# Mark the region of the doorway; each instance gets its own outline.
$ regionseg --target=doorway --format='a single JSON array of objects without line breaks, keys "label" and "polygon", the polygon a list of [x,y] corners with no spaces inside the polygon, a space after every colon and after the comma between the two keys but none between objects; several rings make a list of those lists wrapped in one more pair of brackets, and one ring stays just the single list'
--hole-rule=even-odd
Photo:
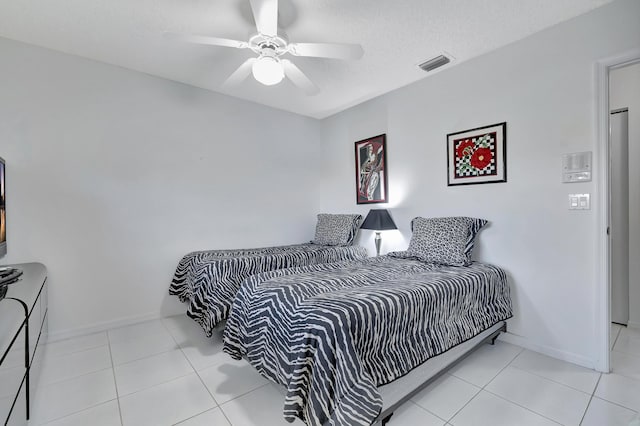
[{"label": "doorway", "polygon": [[[612,206],[612,175],[613,167],[610,163],[611,159],[610,151],[611,147],[610,137],[611,111],[622,107],[614,108],[610,90],[610,76],[617,74],[617,70],[629,69],[640,64],[640,48],[625,54],[599,61],[596,65],[597,117],[598,141],[597,151],[599,160],[597,164],[597,234],[599,261],[596,267],[597,289],[597,297],[599,309],[595,324],[597,356],[595,364],[596,369],[603,372],[610,372],[610,360],[612,325],[612,286],[614,270],[626,269],[625,266],[614,265],[612,255],[616,252],[612,251],[611,226],[612,214],[621,211],[620,205]],[[630,260],[634,259],[634,251],[639,249],[634,245],[633,232],[640,232],[637,216],[630,216],[628,235],[631,239],[628,245],[628,253]],[[634,283],[633,274],[640,265],[634,265],[638,262],[628,261],[630,277],[629,282],[630,286],[628,299],[636,294],[640,298],[640,288],[635,289],[634,285],[640,286],[640,280]],[[640,159],[640,142],[634,142],[634,136],[630,135],[630,150],[626,157],[636,155]],[[634,314],[633,309],[629,313],[628,325],[640,327],[640,322],[634,323],[634,315],[640,315],[640,311]],[[640,195],[627,195],[629,202],[635,205],[640,201]],[[640,179],[635,175],[629,175],[629,183],[631,187],[636,188],[634,179]],[[640,106],[625,105],[628,111],[639,112]],[[629,216],[630,205],[626,212]],[[615,260],[620,260],[618,255]]]},{"label": "doorway", "polygon": [[[629,218],[633,216],[630,209],[630,194],[635,193],[635,180],[630,178],[634,171],[635,164],[630,161],[629,132],[629,111],[627,107],[617,109],[618,105],[623,104],[627,101],[623,88],[627,83],[626,79],[633,75],[624,69],[615,69],[610,72],[609,84],[610,88],[609,101],[610,107],[616,108],[611,110],[609,118],[609,153],[610,175],[609,195],[610,224],[609,228],[611,259],[610,263],[611,307],[611,323],[626,327],[629,321],[630,303],[630,280],[631,276],[629,258],[630,244],[635,236],[631,234]],[[622,75],[619,71],[626,71]],[[631,149],[632,154],[636,149]]]}]

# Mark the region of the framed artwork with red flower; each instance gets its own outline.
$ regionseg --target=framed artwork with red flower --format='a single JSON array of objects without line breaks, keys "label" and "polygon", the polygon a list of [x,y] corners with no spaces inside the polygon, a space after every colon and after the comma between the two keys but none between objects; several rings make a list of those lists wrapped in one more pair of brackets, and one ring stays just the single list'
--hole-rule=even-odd
[{"label": "framed artwork with red flower", "polygon": [[448,134],[447,137],[448,177],[448,186],[473,184],[506,182],[506,122]]},{"label": "framed artwork with red flower", "polygon": [[371,138],[355,142],[356,191],[357,200],[357,204],[365,204],[388,203],[387,178],[386,145],[386,135],[382,134]]}]

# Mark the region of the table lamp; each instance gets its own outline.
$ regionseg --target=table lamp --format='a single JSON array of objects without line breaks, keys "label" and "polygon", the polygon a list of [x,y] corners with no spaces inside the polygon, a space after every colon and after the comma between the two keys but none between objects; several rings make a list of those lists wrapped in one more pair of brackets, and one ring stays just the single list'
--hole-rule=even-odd
[{"label": "table lamp", "polygon": [[368,229],[376,231],[375,243],[376,249],[376,256],[380,256],[381,238],[381,231],[386,230],[395,230],[397,228],[387,209],[371,209],[360,228],[363,229]]}]

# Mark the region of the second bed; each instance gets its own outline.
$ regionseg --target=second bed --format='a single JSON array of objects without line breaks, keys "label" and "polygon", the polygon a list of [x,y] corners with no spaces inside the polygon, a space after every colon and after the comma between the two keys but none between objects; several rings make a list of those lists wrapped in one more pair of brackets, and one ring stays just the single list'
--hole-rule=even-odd
[{"label": "second bed", "polygon": [[362,216],[358,214],[319,214],[313,243],[248,249],[214,250],[193,252],[184,256],[179,263],[169,288],[169,293],[176,296],[183,302],[187,303],[187,315],[198,323],[203,329],[206,335],[210,336],[217,325],[228,317],[231,305],[242,281],[246,278],[257,273],[298,266],[303,266],[366,258],[368,252],[362,247],[352,245]]}]

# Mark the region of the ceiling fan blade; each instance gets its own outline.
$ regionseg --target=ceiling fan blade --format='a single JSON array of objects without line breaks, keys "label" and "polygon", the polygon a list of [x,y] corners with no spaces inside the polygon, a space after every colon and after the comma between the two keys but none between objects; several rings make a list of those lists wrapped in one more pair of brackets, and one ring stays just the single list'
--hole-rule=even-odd
[{"label": "ceiling fan blade", "polygon": [[226,87],[230,87],[238,85],[244,81],[248,77],[252,70],[253,63],[258,59],[256,58],[249,58],[242,64],[227,78],[223,84]]},{"label": "ceiling fan blade", "polygon": [[362,46],[355,44],[314,43],[289,43],[289,52],[296,56],[319,57],[323,58],[350,59],[360,59],[364,53]]},{"label": "ceiling fan blade", "polygon": [[272,37],[277,35],[278,15],[278,0],[250,0],[252,10],[256,24],[257,29],[259,33]]},{"label": "ceiling fan blade", "polygon": [[283,65],[285,74],[295,85],[301,89],[308,95],[313,95],[318,94],[320,90],[299,68],[289,60],[284,59],[280,61]]},{"label": "ceiling fan blade", "polygon": [[209,45],[238,48],[240,49],[249,47],[247,42],[230,39],[216,37],[196,35],[182,34],[166,32],[165,31],[164,36],[168,39],[200,44]]}]

